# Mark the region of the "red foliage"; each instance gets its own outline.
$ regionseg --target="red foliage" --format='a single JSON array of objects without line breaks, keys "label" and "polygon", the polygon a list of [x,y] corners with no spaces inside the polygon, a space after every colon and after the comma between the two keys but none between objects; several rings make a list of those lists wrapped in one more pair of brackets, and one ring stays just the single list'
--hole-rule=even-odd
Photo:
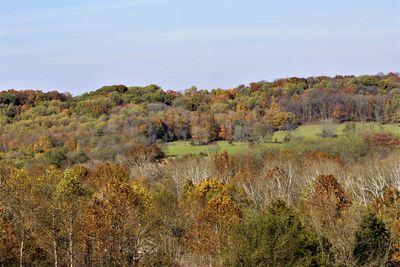
[{"label": "red foliage", "polygon": [[391,149],[396,148],[400,148],[400,138],[396,136],[384,133],[377,133],[367,137],[367,142],[371,145],[380,147],[385,148]]}]

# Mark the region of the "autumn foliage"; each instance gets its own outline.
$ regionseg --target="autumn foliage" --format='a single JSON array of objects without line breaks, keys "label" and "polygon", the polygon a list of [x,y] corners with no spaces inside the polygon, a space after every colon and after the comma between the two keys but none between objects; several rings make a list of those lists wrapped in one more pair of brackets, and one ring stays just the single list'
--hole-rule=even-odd
[{"label": "autumn foliage", "polygon": [[[397,131],[400,120],[400,79],[398,74],[377,75],[293,78],[255,82],[229,89],[200,90],[194,86],[183,91],[165,90],[156,85],[140,86],[111,85],[77,96],[62,93],[31,90],[9,90],[0,92],[0,266],[285,266],[398,266],[400,262],[400,143]],[[322,129],[307,136],[298,134],[303,128],[295,130],[299,125],[321,123],[326,122]],[[170,142],[185,143],[185,153],[169,154]],[[329,125],[347,122],[332,130]],[[361,125],[371,125],[371,131],[364,130]],[[203,147],[212,147],[207,151],[197,154]],[[224,145],[233,151],[224,151]]]},{"label": "autumn foliage", "polygon": [[316,211],[319,215],[321,220],[321,224],[328,224],[329,221],[337,219],[341,217],[343,212],[348,208],[351,202],[342,187],[338,182],[333,175],[319,175],[315,181],[315,187],[313,196],[311,200],[311,205]]}]

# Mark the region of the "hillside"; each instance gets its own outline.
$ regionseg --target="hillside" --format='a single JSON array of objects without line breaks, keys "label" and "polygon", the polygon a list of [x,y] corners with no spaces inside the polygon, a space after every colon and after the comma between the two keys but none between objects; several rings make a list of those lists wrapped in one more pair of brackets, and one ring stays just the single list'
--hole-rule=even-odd
[{"label": "hillside", "polygon": [[110,86],[79,96],[56,92],[24,91],[9,90],[0,92],[0,266],[175,266],[398,266],[400,261],[400,77],[396,73],[376,76],[292,78],[241,85],[232,89],[199,90],[193,86],[183,92],[165,91],[154,85],[144,87]]},{"label": "hillside", "polygon": [[191,87],[183,92],[165,91],[154,85],[144,87],[106,86],[93,92],[74,97],[68,94],[53,92],[46,93],[32,90],[20,91],[10,90],[0,92],[0,157],[14,162],[21,166],[36,162],[51,163],[63,166],[95,160],[115,160],[118,155],[124,156],[131,146],[138,143],[149,144],[185,140],[191,140],[192,144],[207,144],[214,141],[225,140],[232,142],[243,142],[260,143],[273,141],[274,132],[293,130],[300,125],[309,124],[355,122],[400,123],[400,77],[392,72],[386,75],[354,77],[350,76],[295,78],[281,79],[271,82],[256,82],[246,86],[242,85],[228,90],[216,89],[209,91]]}]

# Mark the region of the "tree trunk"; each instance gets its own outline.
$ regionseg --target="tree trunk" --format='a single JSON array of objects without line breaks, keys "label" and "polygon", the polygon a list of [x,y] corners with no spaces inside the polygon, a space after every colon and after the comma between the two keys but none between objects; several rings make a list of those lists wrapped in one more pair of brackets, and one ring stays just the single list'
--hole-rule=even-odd
[{"label": "tree trunk", "polygon": [[57,242],[54,238],[53,243],[54,259],[54,263],[55,267],[59,266],[58,265],[58,255],[57,246]]},{"label": "tree trunk", "polygon": [[23,265],[23,256],[24,242],[24,238],[22,238],[20,246],[20,267],[24,266]]},{"label": "tree trunk", "polygon": [[55,267],[59,266],[58,265],[58,250],[56,237],[55,222],[55,213],[53,208],[52,221],[53,231],[54,235],[53,244],[54,262]]},{"label": "tree trunk", "polygon": [[70,267],[73,267],[73,234],[72,223],[72,219],[70,220],[69,235],[69,255]]}]

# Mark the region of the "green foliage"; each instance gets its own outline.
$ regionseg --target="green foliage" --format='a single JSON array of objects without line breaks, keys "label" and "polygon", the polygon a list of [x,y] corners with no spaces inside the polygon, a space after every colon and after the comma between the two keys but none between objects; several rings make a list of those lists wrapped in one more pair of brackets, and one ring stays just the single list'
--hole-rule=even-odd
[{"label": "green foliage", "polygon": [[72,202],[78,198],[88,196],[89,194],[88,190],[84,186],[82,183],[82,179],[84,178],[85,172],[81,172],[79,168],[72,168],[70,169],[66,169],[63,173],[61,180],[57,186],[56,190],[56,194],[61,198],[68,202]]},{"label": "green foliage", "polygon": [[112,103],[110,99],[104,98],[99,98],[97,99],[89,99],[82,101],[78,102],[77,106],[76,106],[75,110],[78,115],[87,115],[95,117],[99,117],[104,114],[108,114],[112,106]]},{"label": "green foliage", "polygon": [[127,91],[129,89],[124,85],[113,85],[111,86],[105,86],[97,90],[95,93],[99,95],[106,95],[110,93],[123,93]]},{"label": "green foliage", "polygon": [[389,232],[385,227],[384,223],[374,213],[370,212],[364,216],[357,232],[356,233],[356,237],[353,254],[357,261],[357,264],[361,266],[362,265],[379,266],[383,263],[388,260],[390,245],[390,236]]},{"label": "green foliage", "polygon": [[129,87],[129,92],[132,96],[132,102],[137,103],[155,103],[159,102],[160,103],[164,103],[168,105],[171,105],[175,97],[173,95],[167,94],[158,86],[156,85],[149,85],[151,86],[141,87]]},{"label": "green foliage", "polygon": [[309,231],[305,228],[296,214],[281,201],[276,201],[264,212],[247,214],[243,221],[235,226],[232,231],[232,245],[227,249],[226,266],[320,266],[325,264],[320,253],[317,242]]},{"label": "green foliage", "polygon": [[9,105],[6,110],[5,113],[6,116],[10,118],[13,118],[18,114],[16,106],[13,105]]},{"label": "green foliage", "polygon": [[77,164],[84,163],[90,160],[90,159],[86,153],[84,151],[80,150],[76,150],[71,152],[70,151],[67,155],[67,158],[68,162],[72,165]]},{"label": "green foliage", "polygon": [[356,86],[367,86],[365,87],[372,86],[377,86],[378,84],[378,77],[371,76],[365,75],[363,76],[357,77],[350,80],[350,84]]},{"label": "green foliage", "polygon": [[100,127],[96,129],[96,136],[99,137],[103,136],[104,135],[104,131],[103,127]]},{"label": "green foliage", "polygon": [[61,167],[65,165],[66,164],[67,156],[65,149],[61,148],[55,148],[57,149],[53,149],[44,153],[43,153],[42,157],[45,164],[50,165],[54,165],[58,167]]}]

